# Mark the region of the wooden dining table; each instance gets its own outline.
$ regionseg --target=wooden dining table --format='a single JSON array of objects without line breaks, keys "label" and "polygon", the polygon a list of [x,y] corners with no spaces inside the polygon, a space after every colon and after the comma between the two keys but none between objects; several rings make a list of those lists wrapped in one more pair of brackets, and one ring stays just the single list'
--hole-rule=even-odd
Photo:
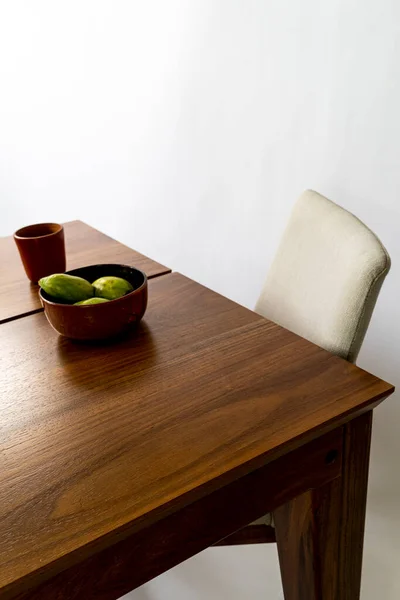
[{"label": "wooden dining table", "polygon": [[114,600],[188,558],[223,539],[273,510],[286,600],[356,600],[359,594],[372,416],[372,410],[394,390],[390,384],[320,348],[196,282],[136,252],[78,221],[65,226],[69,269],[99,262],[130,264],[144,270],[149,277],[149,306],[137,330],[121,340],[92,344],[74,342],[58,335],[48,324],[37,299],[37,289],[25,278],[11,237],[1,240],[0,351],[0,599],[5,600]]}]

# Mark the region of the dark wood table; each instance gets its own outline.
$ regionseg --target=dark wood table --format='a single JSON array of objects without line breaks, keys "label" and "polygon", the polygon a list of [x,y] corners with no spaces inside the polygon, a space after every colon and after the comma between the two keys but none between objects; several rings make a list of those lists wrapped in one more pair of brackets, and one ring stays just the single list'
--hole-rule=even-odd
[{"label": "dark wood table", "polygon": [[356,600],[359,591],[372,409],[393,391],[394,387],[175,272],[149,281],[149,308],[136,333],[116,343],[92,345],[72,342],[55,334],[41,312],[0,325],[0,599],[5,600],[113,600],[274,509],[285,594],[288,600]]},{"label": "dark wood table", "polygon": [[[92,264],[112,262],[134,266],[144,271],[149,278],[171,272],[168,268],[131,249],[88,225],[80,221],[75,221],[64,224],[65,232],[67,260],[67,269],[72,269]],[[38,287],[29,283],[26,276],[13,238],[11,237],[0,238],[0,280],[1,284],[0,305],[0,324],[10,320],[31,314],[42,310],[38,296]]]}]

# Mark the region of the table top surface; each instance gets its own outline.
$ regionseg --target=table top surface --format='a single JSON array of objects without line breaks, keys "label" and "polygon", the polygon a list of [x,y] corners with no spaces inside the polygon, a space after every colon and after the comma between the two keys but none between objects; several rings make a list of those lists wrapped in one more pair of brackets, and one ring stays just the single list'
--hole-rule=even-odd
[{"label": "table top surface", "polygon": [[27,581],[51,575],[141,529],[358,415],[392,393],[392,386],[175,272],[149,281],[149,308],[136,333],[116,343],[93,345],[72,342],[55,334],[42,313],[1,324],[0,379],[0,594],[24,589]]},{"label": "table top surface", "polygon": [[[114,263],[125,264],[136,267],[145,272],[149,278],[170,272],[168,268],[133,250],[86,224],[81,221],[73,221],[64,224],[67,261],[67,269],[72,269],[93,264],[106,263]],[[0,307],[0,323],[42,310],[38,295],[38,287],[30,283],[25,274],[18,251],[12,236],[0,238],[0,278],[1,284]]]}]

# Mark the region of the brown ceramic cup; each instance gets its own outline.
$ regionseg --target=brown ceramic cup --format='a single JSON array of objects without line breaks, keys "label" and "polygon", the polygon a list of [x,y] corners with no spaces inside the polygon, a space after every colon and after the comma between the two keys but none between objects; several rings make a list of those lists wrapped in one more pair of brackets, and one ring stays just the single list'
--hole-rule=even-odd
[{"label": "brown ceramic cup", "polygon": [[63,273],[66,268],[66,260],[64,234],[64,230],[62,225],[54,223],[42,223],[24,227],[15,232],[14,237],[27,277],[34,283],[38,282],[40,278],[56,273]]}]

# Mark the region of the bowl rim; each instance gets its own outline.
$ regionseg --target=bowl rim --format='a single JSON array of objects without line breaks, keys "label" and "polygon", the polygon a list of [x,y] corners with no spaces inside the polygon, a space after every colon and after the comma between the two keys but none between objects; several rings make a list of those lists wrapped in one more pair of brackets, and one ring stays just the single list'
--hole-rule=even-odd
[{"label": "bowl rim", "polygon": [[119,302],[130,296],[139,292],[144,288],[147,287],[148,279],[146,273],[139,269],[128,265],[113,263],[101,263],[93,265],[87,265],[83,267],[78,267],[65,272],[64,274],[71,274],[70,271],[76,271],[81,269],[99,266],[112,266],[123,267],[134,270],[138,272],[143,276],[144,280],[142,284],[137,288],[118,298],[110,300],[106,303],[93,304],[89,305],[83,305],[77,306],[74,304],[70,304],[59,302],[55,302],[44,297],[42,293],[42,289],[39,285],[39,294],[41,301],[47,304],[55,306],[62,306],[68,309],[73,308],[92,308],[101,306],[103,307],[107,306],[111,303]]}]

